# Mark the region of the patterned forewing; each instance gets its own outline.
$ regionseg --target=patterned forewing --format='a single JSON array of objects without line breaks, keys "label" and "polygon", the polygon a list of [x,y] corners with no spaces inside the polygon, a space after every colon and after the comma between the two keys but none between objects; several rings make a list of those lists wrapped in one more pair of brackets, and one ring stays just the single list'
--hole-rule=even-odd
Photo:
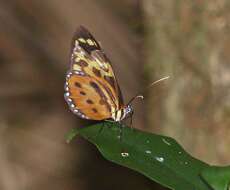
[{"label": "patterned forewing", "polygon": [[109,60],[101,48],[99,44],[91,34],[84,27],[80,27],[76,32],[73,39],[72,43],[71,66],[71,70],[75,72],[85,73],[99,82],[109,95],[113,105],[114,111],[120,109],[123,105],[123,100],[121,92],[113,71],[112,67]]},{"label": "patterned forewing", "polygon": [[84,119],[98,120],[102,120],[106,119],[111,118],[111,112],[112,108],[111,107],[112,105],[109,98],[107,93],[101,84],[94,80],[90,77],[86,75],[69,72],[67,75],[66,82],[65,90],[66,90],[65,96],[65,100],[66,100],[72,112],[76,114],[80,117]]}]

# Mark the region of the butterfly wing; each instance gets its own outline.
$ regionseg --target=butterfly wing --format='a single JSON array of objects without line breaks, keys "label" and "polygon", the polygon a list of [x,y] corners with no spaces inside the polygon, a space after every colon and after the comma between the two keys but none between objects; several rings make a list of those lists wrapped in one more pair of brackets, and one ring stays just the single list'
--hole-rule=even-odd
[{"label": "butterfly wing", "polygon": [[[70,96],[65,96],[71,110],[78,115],[84,118],[99,120],[110,118],[115,111],[121,108],[123,104],[123,100],[119,86],[116,79],[111,65],[109,60],[101,48],[99,43],[95,39],[84,27],[79,27],[76,32],[73,39],[72,43],[71,60],[71,66],[70,71],[67,75],[66,84],[66,94]],[[87,102],[87,100],[96,100],[91,103]],[[75,83],[83,88],[76,87]],[[87,95],[82,96],[81,92],[83,92]]]},{"label": "butterfly wing", "polygon": [[84,119],[101,120],[106,119],[111,117],[111,103],[109,98],[106,92],[103,88],[100,83],[99,83],[91,77],[83,74],[69,72],[67,75],[66,83],[66,87],[65,99],[67,102],[72,112]]},{"label": "butterfly wing", "polygon": [[101,48],[99,44],[88,30],[81,26],[76,31],[72,41],[72,45],[71,64],[72,70],[77,70],[83,71],[92,77],[93,77],[97,80],[101,81],[109,90],[113,99],[114,102],[117,108],[120,108],[123,104],[123,98],[117,81],[111,65],[110,61],[104,52]]}]

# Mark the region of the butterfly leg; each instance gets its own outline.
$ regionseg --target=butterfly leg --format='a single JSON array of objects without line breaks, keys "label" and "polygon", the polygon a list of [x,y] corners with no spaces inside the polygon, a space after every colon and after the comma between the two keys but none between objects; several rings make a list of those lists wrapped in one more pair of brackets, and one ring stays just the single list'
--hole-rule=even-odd
[{"label": "butterfly leg", "polygon": [[[119,141],[122,141],[123,131],[124,126],[125,128],[125,124],[124,124],[120,121],[119,123],[118,121],[119,125],[119,135],[117,136],[119,139]],[[116,121],[108,120],[103,120],[111,123],[117,123]],[[103,128],[105,124],[106,123],[103,123]],[[101,130],[102,132],[102,129],[100,129],[99,134]],[[109,126],[110,128],[113,126]]]},{"label": "butterfly leg", "polygon": [[[109,122],[110,124],[117,123],[115,121],[109,120],[103,120]],[[109,129],[110,128],[113,126],[109,125]]]},{"label": "butterfly leg", "polygon": [[[96,136],[97,138],[99,134],[100,135],[105,127],[105,122],[102,122],[102,125],[99,130]],[[110,126],[109,125],[109,127],[110,127]]]},{"label": "butterfly leg", "polygon": [[122,141],[122,137],[123,133],[122,135],[123,129],[122,131],[123,125],[120,121],[119,123],[119,135],[116,137],[118,137],[120,142]]},{"label": "butterfly leg", "polygon": [[133,131],[133,112],[130,117],[130,127]]}]

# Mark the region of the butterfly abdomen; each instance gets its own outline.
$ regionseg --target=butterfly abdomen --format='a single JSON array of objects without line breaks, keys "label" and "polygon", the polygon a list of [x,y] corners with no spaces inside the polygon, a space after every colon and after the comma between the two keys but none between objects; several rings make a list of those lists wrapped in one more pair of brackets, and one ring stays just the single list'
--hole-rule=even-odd
[{"label": "butterfly abdomen", "polygon": [[121,121],[123,116],[123,112],[124,114],[123,109],[119,109],[121,110],[118,110],[113,113],[112,114],[112,119],[117,122]]},{"label": "butterfly abdomen", "polygon": [[112,114],[112,119],[117,122],[121,121],[130,116],[133,112],[133,110],[131,106],[129,105],[127,106],[126,106],[118,110],[113,113]]}]

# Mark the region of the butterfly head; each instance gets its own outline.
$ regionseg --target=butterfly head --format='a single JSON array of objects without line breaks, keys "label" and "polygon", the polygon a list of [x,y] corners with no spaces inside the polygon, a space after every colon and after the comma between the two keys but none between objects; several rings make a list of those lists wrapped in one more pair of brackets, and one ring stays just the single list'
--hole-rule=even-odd
[{"label": "butterfly head", "polygon": [[132,115],[133,113],[133,106],[132,108],[131,104],[129,104],[123,108],[124,110],[124,118],[122,119],[124,119]]},{"label": "butterfly head", "polygon": [[131,104],[134,100],[139,98],[141,99],[145,98],[141,95],[136,95],[138,96],[133,97],[126,106],[125,106],[116,112],[115,113],[113,116],[113,119],[116,121],[121,121],[133,115],[133,108]]}]

